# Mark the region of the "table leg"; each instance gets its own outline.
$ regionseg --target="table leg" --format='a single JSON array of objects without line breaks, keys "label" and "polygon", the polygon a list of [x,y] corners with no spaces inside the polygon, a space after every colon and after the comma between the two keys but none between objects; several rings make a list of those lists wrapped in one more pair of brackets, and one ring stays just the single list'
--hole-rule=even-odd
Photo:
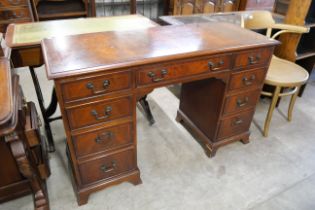
[{"label": "table leg", "polygon": [[45,109],[43,96],[41,91],[38,79],[34,69],[34,67],[29,67],[32,78],[34,85],[37,97],[42,115],[44,121],[44,125],[47,138],[48,142],[48,151],[50,152],[54,152],[55,150],[55,148],[51,130],[50,123],[49,119],[46,113],[46,109]]},{"label": "table leg", "polygon": [[155,122],[153,115],[152,115],[150,107],[148,101],[146,99],[147,95],[145,95],[145,96],[141,98],[138,102],[140,104],[144,111],[144,113],[146,117],[149,122],[150,125],[153,125]]}]

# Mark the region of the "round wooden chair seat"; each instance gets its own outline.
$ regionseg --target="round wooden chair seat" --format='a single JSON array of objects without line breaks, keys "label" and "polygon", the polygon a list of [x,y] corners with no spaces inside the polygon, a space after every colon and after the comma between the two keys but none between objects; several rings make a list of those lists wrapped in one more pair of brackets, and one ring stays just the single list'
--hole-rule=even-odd
[{"label": "round wooden chair seat", "polygon": [[298,65],[292,62],[273,56],[268,71],[265,81],[265,85],[266,84],[278,86],[289,87],[298,86],[305,83],[307,80],[309,76],[308,72],[305,69]]}]

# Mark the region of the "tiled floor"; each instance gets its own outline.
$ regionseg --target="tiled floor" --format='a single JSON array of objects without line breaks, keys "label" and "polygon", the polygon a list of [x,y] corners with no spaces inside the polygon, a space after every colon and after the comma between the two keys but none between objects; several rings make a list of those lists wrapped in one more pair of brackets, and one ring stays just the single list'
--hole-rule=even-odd
[{"label": "tiled floor", "polygon": [[[281,113],[286,113],[288,100],[283,100],[279,108],[274,114],[270,131],[270,137],[263,138],[257,125],[262,125],[267,111],[268,101],[262,100],[258,106],[251,129],[251,143],[246,145],[238,142],[219,149],[216,156],[211,159],[207,158],[200,146],[182,126],[175,121],[176,112],[179,101],[167,88],[157,89],[148,97],[156,120],[156,125],[150,126],[139,111],[138,113],[138,163],[143,183],[137,186],[126,183],[92,194],[87,205],[78,207],[69,178],[65,156],[65,135],[61,121],[54,122],[52,126],[57,149],[50,157],[52,174],[48,181],[50,204],[52,210],[90,209],[100,210],[104,209],[119,210],[156,210],[186,209],[207,210],[243,210],[247,209],[256,210],[315,210],[315,81],[313,80],[308,86],[303,97],[298,99],[294,112],[293,121],[289,124]],[[1,210],[33,209],[31,195],[0,205]],[[22,85],[28,100],[36,101],[32,83],[28,71],[20,70]],[[43,70],[38,70],[39,75],[46,101],[49,101],[52,83],[47,81]]]}]

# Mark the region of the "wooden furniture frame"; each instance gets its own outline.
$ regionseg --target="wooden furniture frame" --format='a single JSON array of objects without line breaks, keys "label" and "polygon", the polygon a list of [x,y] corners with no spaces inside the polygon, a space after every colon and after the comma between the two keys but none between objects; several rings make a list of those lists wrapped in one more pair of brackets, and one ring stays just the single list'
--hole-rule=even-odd
[{"label": "wooden furniture frame", "polygon": [[[155,27],[158,25],[157,24],[142,16],[138,15],[131,15],[129,16],[97,18],[62,20],[49,21],[33,23],[17,24],[12,24],[8,27],[8,31],[6,35],[6,40],[8,45],[12,50],[12,54],[11,56],[12,62],[15,68],[20,67],[29,67],[30,72],[32,77],[41,111],[43,117],[46,135],[49,143],[49,151],[52,152],[55,150],[51,131],[50,122],[60,119],[60,117],[53,118],[52,116],[57,108],[57,103],[55,91],[53,91],[50,105],[46,108],[37,76],[35,68],[43,65],[42,50],[40,44],[41,40],[45,38],[57,36],[58,37],[70,35],[96,32],[118,30],[127,30],[140,28]],[[144,109],[148,110],[144,96],[151,90],[147,90],[139,99],[143,105]],[[152,124],[154,121],[151,112],[146,112],[149,120]]]},{"label": "wooden furniture frame", "polygon": [[[7,152],[5,153],[1,153],[1,159],[5,157],[8,165],[1,169],[1,175],[6,176],[7,177],[1,177],[1,181],[8,182],[12,184],[5,187],[1,187],[1,194],[6,193],[5,197],[0,196],[2,201],[18,197],[23,195],[31,190],[33,194],[34,202],[34,208],[37,210],[49,210],[49,203],[45,179],[50,175],[47,156],[46,157],[45,143],[39,134],[38,119],[34,103],[27,103],[24,101],[22,91],[19,85],[19,77],[11,72],[9,57],[0,57],[0,78],[2,79],[0,85],[0,136],[1,146],[5,142],[10,151],[2,150]],[[20,178],[16,172],[15,166],[21,174],[25,177],[27,181],[23,180],[15,180]],[[11,155],[7,153],[11,151]]]},{"label": "wooden furniture frame", "polygon": [[64,37],[62,47],[57,38],[43,40],[42,47],[48,78],[54,80],[58,99],[61,109],[66,135],[74,188],[79,205],[87,203],[90,194],[106,187],[126,181],[136,184],[141,183],[140,174],[137,164],[137,149],[136,106],[137,98],[146,90],[178,83],[183,83],[179,110],[177,116],[177,120],[187,127],[200,143],[209,157],[213,157],[219,147],[235,141],[249,142],[249,129],[265,76],[274,47],[278,42],[231,24],[221,23],[208,23],[195,25],[155,27],[141,30],[97,33]]}]

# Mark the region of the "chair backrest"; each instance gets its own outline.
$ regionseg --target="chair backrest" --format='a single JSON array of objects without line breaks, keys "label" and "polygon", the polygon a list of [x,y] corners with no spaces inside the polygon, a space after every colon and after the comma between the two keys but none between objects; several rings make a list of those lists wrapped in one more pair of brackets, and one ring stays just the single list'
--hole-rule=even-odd
[{"label": "chair backrest", "polygon": [[[270,38],[274,39],[280,35],[280,34],[287,33],[307,33],[309,30],[309,28],[303,26],[299,26],[286,24],[276,23],[272,15],[269,11],[254,11],[250,13],[248,13],[244,18],[243,16],[243,21],[242,26],[245,28],[254,30],[261,29],[267,29],[267,31],[266,36]],[[272,30],[274,29],[278,29],[279,31],[272,35]]]},{"label": "chair backrest", "polygon": [[257,29],[267,29],[267,33],[266,36],[270,37],[272,29],[275,23],[274,18],[273,20],[272,14],[268,11],[255,11],[251,13],[246,17],[244,19],[244,26],[245,28],[254,30]]}]

